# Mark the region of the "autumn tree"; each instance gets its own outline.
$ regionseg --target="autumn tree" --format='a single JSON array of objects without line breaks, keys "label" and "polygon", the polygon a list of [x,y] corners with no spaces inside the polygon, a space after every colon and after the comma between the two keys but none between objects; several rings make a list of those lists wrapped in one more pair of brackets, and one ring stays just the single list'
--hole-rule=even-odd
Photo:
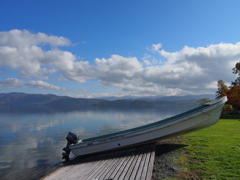
[{"label": "autumn tree", "polygon": [[240,84],[240,62],[237,62],[235,66],[232,70],[234,74],[238,74],[238,76],[234,82],[232,82],[232,87],[237,86],[239,86]]},{"label": "autumn tree", "polygon": [[234,74],[237,74],[238,76],[234,82],[232,82],[232,84],[230,88],[231,88],[231,92],[229,94],[229,104],[231,104],[232,105],[234,110],[240,110],[240,62],[237,62],[234,68],[232,69]]},{"label": "autumn tree", "polygon": [[226,91],[226,95],[228,99],[227,104],[228,104],[232,105],[234,110],[240,110],[240,87],[239,85],[237,86],[232,86],[231,89],[230,89]]},{"label": "autumn tree", "polygon": [[218,99],[222,97],[226,96],[226,92],[228,89],[228,88],[225,84],[223,80],[219,80],[217,85],[218,87],[218,89],[216,93],[215,92],[216,96],[216,99]]},{"label": "autumn tree", "polygon": [[232,69],[234,74],[238,74],[238,76],[235,81],[232,82],[230,87],[227,87],[224,82],[223,80],[219,80],[218,83],[218,89],[216,93],[216,97],[217,99],[223,97],[223,96],[227,96],[228,100],[226,104],[228,105],[224,107],[228,112],[232,111],[231,112],[239,113],[240,107],[240,62],[237,62],[234,68]]},{"label": "autumn tree", "polygon": [[205,104],[211,101],[209,98],[204,98],[200,99],[196,102],[199,103],[201,105]]}]

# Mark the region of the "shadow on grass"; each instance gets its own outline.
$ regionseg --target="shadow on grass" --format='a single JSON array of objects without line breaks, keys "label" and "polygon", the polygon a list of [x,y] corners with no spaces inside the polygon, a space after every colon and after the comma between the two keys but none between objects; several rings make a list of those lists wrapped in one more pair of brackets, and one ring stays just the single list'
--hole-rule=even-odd
[{"label": "shadow on grass", "polygon": [[240,114],[236,114],[238,115],[223,115],[219,118],[223,120],[226,119],[235,119],[239,121],[240,121]]},{"label": "shadow on grass", "polygon": [[161,142],[157,143],[155,151],[155,160],[152,178],[152,180],[166,179],[173,178],[176,176],[179,170],[179,167],[178,160],[181,155],[181,149],[187,146],[188,145],[182,144],[178,144],[177,139],[178,138],[173,138],[163,142]]},{"label": "shadow on grass", "polygon": [[188,145],[180,144],[157,144],[156,147],[155,151],[155,155],[156,157],[161,156],[164,154],[166,154],[172,151],[174,151],[181,148],[185,147]]}]

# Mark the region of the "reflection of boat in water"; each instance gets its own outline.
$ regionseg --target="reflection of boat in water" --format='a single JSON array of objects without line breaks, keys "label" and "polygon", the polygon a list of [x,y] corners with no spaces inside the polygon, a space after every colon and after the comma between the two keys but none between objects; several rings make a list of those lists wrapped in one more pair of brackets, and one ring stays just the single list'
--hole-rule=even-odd
[{"label": "reflection of boat in water", "polygon": [[67,146],[63,150],[67,152],[63,154],[63,159],[69,160],[69,155],[71,151],[76,156],[83,155],[101,152],[125,147],[143,143],[152,142],[159,140],[181,135],[185,134],[205,128],[210,126],[214,124],[218,121],[222,111],[222,109],[227,99],[225,96],[224,98],[217,100],[212,101],[208,103],[183,113],[175,116],[142,126],[127,130],[118,132],[96,137],[81,140],[80,141],[77,134],[69,132],[67,138],[68,142]]}]

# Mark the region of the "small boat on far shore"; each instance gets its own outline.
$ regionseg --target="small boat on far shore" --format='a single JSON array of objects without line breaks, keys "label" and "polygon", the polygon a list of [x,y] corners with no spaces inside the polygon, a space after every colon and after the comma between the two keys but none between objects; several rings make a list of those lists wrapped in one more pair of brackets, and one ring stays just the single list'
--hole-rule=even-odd
[{"label": "small boat on far shore", "polygon": [[224,97],[223,98],[215,100],[188,111],[169,118],[165,119],[152,123],[142,126],[118,132],[96,137],[81,140],[77,134],[70,132],[69,133],[66,138],[68,142],[67,141],[67,145],[64,149],[63,157],[64,161],[68,161],[70,152],[77,156],[79,156],[113,150],[130,146],[151,142],[186,134],[214,125],[219,119],[224,105],[228,98]]}]

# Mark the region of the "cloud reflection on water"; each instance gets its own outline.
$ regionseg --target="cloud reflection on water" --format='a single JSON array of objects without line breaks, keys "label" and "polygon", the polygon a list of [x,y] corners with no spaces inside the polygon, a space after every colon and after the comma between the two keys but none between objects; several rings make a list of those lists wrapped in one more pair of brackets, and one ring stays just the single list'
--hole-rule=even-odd
[{"label": "cloud reflection on water", "polygon": [[[36,176],[40,176],[54,169],[55,167],[60,165],[62,149],[66,144],[65,138],[68,132],[71,131],[78,133],[82,139],[115,132],[150,123],[173,115],[177,113],[177,111],[165,110],[149,110],[145,109],[137,110],[115,110],[111,109],[105,110],[87,109],[80,111],[71,111],[63,113],[61,112],[41,113],[26,112],[21,113],[1,112],[0,115],[0,168],[0,176],[6,179],[13,178],[20,179],[24,179],[26,174],[31,178],[31,173],[27,174],[34,170],[41,172],[39,175],[32,173]],[[15,171],[24,176],[14,176]]]}]

